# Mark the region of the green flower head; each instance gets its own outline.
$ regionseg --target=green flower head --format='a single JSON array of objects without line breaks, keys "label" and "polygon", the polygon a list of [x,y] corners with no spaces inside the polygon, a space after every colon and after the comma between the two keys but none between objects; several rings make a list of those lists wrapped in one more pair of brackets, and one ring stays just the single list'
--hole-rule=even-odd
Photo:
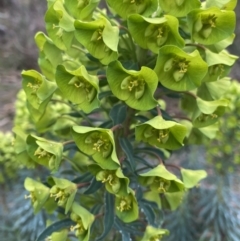
[{"label": "green flower head", "polygon": [[14,148],[17,160],[22,164],[28,168],[33,168],[36,166],[36,162],[30,157],[27,151],[27,143],[26,145],[27,134],[26,134],[18,127],[14,127],[13,130],[14,134],[15,133]]},{"label": "green flower head", "polygon": [[49,197],[49,188],[44,185],[40,182],[34,180],[28,177],[25,180],[24,185],[25,189],[30,192],[30,194],[25,196],[26,199],[31,199],[31,202],[33,206],[34,212],[35,214],[39,212],[40,210],[44,205],[48,199]]},{"label": "green flower head", "polygon": [[114,170],[118,168],[119,166],[119,162],[116,153],[115,144],[113,134],[111,130],[107,129],[98,128],[94,128],[82,126],[74,126],[72,130],[72,135],[75,142],[79,149],[84,153],[91,156],[98,163],[101,168],[105,169]]},{"label": "green flower head", "polygon": [[63,145],[60,143],[53,142],[40,137],[38,137],[34,135],[29,135],[26,140],[27,144],[27,151],[29,156],[37,163],[46,167],[52,171],[52,172],[56,172],[57,171],[59,167],[61,162],[63,149]]},{"label": "green flower head", "polygon": [[38,63],[42,73],[48,79],[53,81],[55,78],[55,72],[57,65],[61,63],[63,61],[62,58],[62,53],[60,49],[56,47],[51,39],[43,33],[42,32],[38,32],[35,36],[35,41],[37,46],[39,50],[39,54]]},{"label": "green flower head", "polygon": [[105,170],[96,165],[91,165],[90,167],[89,165],[89,170],[96,176],[96,180],[101,182],[104,183],[106,188],[109,193],[121,195],[127,195],[129,192],[129,179],[123,175],[121,168],[119,168],[116,170]]},{"label": "green flower head", "polygon": [[196,9],[200,8],[201,4],[202,3],[198,0],[173,0],[169,1],[163,0],[159,0],[159,3],[162,10],[167,14],[169,14],[178,17],[183,17],[187,15],[188,13],[194,9]]},{"label": "green flower head", "polygon": [[133,190],[130,189],[130,193],[127,195],[121,196],[123,195],[116,195],[115,202],[115,210],[116,214],[120,220],[121,219],[124,223],[127,223],[135,221],[137,219],[138,219],[139,212],[138,208],[138,204]]},{"label": "green flower head", "polygon": [[153,53],[158,53],[159,49],[164,45],[175,45],[181,48],[184,46],[184,38],[183,40],[178,31],[178,19],[174,17],[169,15],[165,15],[164,17],[160,18],[147,18],[137,14],[134,14],[128,17],[128,26],[131,33],[134,39],[142,48],[146,49],[150,49]]},{"label": "green flower head", "polygon": [[72,0],[70,1],[66,1],[65,0],[64,5],[70,14],[72,16],[77,19],[83,20],[87,20],[91,19],[91,16],[94,10],[97,6],[99,4],[100,0]]},{"label": "green flower head", "polygon": [[173,121],[168,121],[164,120],[161,116],[157,116],[152,119],[142,124],[136,126],[135,132],[137,141],[143,141],[148,143],[151,145],[156,146],[160,148],[164,148],[169,150],[173,150],[178,149],[183,146],[183,141],[186,135],[187,131],[186,127]]},{"label": "green flower head", "polygon": [[156,10],[158,6],[158,0],[107,0],[107,2],[111,8],[112,9],[123,18],[126,19],[131,14],[136,14],[134,13],[140,14],[144,16],[149,16],[156,11]]},{"label": "green flower head", "polygon": [[83,111],[89,113],[94,109],[98,107],[99,103],[97,96],[99,88],[98,85],[98,80],[96,76],[90,75],[87,72],[84,66],[80,66],[77,70],[71,71],[66,69],[63,65],[58,65],[56,73],[56,82],[64,97],[69,100],[74,104],[78,104]]},{"label": "green flower head", "polygon": [[46,28],[47,32],[49,36],[57,47],[62,50],[66,50],[70,48],[71,47],[74,36],[74,18],[71,16],[69,14],[66,10],[64,4],[62,0],[56,0],[48,9],[45,16]]},{"label": "green flower head", "polygon": [[143,237],[141,240],[142,241],[160,241],[164,235],[169,235],[169,231],[165,229],[161,229],[150,226],[147,226]]},{"label": "green flower head", "polygon": [[195,110],[192,115],[193,125],[194,127],[199,128],[200,128],[212,125],[218,121],[219,117],[223,115],[225,113],[225,109],[228,105],[229,104],[229,100],[225,99],[221,99],[217,100],[209,101],[202,100],[201,98],[197,98],[196,101],[197,108]]},{"label": "green flower head", "polygon": [[135,109],[140,110],[148,110],[153,108],[157,105],[157,101],[154,99],[153,95],[157,87],[158,81],[157,75],[155,73],[152,69],[146,67],[142,67],[140,71],[128,70],[124,69],[120,62],[116,61],[110,64],[107,69],[107,77],[109,85],[114,95],[119,99],[125,101],[127,105]]},{"label": "green flower head", "polygon": [[164,165],[158,165],[158,166],[145,173],[140,174],[140,178],[139,179],[142,184],[146,186],[149,186],[152,191],[162,194],[183,191],[185,188],[183,182],[179,179],[173,174],[166,169]]},{"label": "green flower head", "polygon": [[230,55],[226,50],[224,50],[217,54],[212,52],[208,50],[206,50],[205,53],[205,60],[207,63],[209,67],[208,68],[208,72],[202,81],[205,82],[211,82],[219,80],[228,75],[233,65],[238,58],[238,57],[234,55]]},{"label": "green flower head", "polygon": [[201,85],[201,82],[207,72],[208,66],[202,59],[198,51],[196,50],[189,54],[185,52],[179,48],[175,46],[163,46],[159,51],[157,62],[154,70],[157,74],[159,78],[160,83],[167,88],[176,91],[183,91],[195,89]]},{"label": "green flower head", "polygon": [[[56,84],[47,80],[45,77],[34,70],[30,70],[28,71],[23,71],[22,74],[22,85],[27,97],[28,108],[30,112],[32,115],[33,120],[36,121],[42,116],[53,94],[57,88]],[[35,114],[36,111],[39,114]]]},{"label": "green flower head", "polygon": [[94,220],[94,215],[93,215],[87,210],[81,206],[74,202],[72,206],[72,211],[70,217],[76,224],[75,226],[71,226],[71,231],[74,231],[76,236],[79,240],[80,241],[88,241],[90,236],[90,229],[92,224]]},{"label": "green flower head", "polygon": [[77,190],[77,185],[65,179],[55,178],[57,177],[52,177],[53,180],[55,184],[50,190],[50,197],[53,197],[59,206],[65,207],[65,213],[67,213],[70,209],[73,203]]},{"label": "green flower head", "polygon": [[101,64],[108,65],[112,61],[116,60],[118,57],[118,52],[117,52],[119,37],[119,30],[117,26],[112,26],[110,22],[106,18],[101,17],[100,19],[90,22],[85,22],[78,20],[75,21],[75,29],[76,27],[75,33],[76,39],[88,50],[91,55],[100,60]]},{"label": "green flower head", "polygon": [[221,10],[215,7],[210,8],[205,10],[199,9],[194,10],[188,14],[188,20],[190,31],[191,31],[192,39],[202,44],[209,45],[214,44],[225,39],[229,37],[233,34],[235,27],[235,23],[236,19],[234,11],[229,11]]}]

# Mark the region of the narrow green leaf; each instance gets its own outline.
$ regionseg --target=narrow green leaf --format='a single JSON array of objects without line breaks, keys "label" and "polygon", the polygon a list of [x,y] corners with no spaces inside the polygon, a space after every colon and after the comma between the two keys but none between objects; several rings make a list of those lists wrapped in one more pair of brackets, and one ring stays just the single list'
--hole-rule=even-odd
[{"label": "narrow green leaf", "polygon": [[122,241],[132,241],[131,236],[130,238],[130,233],[124,229],[124,227],[121,221],[117,218],[116,217],[114,225],[116,229],[120,232],[122,237]]},{"label": "narrow green leaf", "polygon": [[99,189],[102,187],[103,183],[99,182],[94,178],[92,179],[94,180],[92,180],[90,185],[86,191],[83,193],[88,195],[94,193]]},{"label": "narrow green leaf", "polygon": [[92,177],[93,177],[91,173],[90,172],[86,172],[88,173],[85,173],[82,175],[72,180],[73,184],[74,183],[86,182],[91,181]]},{"label": "narrow green leaf", "polygon": [[145,203],[141,201],[139,201],[139,205],[142,211],[145,215],[149,225],[153,226],[157,225],[155,223],[155,214],[153,209],[152,206]]},{"label": "narrow green leaf", "polygon": [[70,219],[63,219],[65,220],[61,220],[54,223],[48,227],[40,234],[36,240],[37,241],[43,241],[54,232],[58,231],[64,228],[69,228],[70,226],[75,224],[75,222],[74,222]]},{"label": "narrow green leaf", "polygon": [[120,124],[123,123],[126,117],[127,110],[127,106],[122,104],[118,104],[114,106],[113,107],[110,112],[110,117],[112,120],[114,125]]},{"label": "narrow green leaf", "polygon": [[133,149],[131,144],[129,140],[125,138],[119,138],[120,145],[123,150],[125,153],[127,157],[127,159],[130,165],[132,172],[136,171],[135,170],[136,165],[135,162],[133,155]]},{"label": "narrow green leaf", "polygon": [[100,237],[96,240],[98,241],[103,240],[108,234],[111,230],[114,223],[114,217],[115,219],[114,210],[114,195],[111,194],[107,192],[105,194],[105,204],[104,221],[104,230]]}]

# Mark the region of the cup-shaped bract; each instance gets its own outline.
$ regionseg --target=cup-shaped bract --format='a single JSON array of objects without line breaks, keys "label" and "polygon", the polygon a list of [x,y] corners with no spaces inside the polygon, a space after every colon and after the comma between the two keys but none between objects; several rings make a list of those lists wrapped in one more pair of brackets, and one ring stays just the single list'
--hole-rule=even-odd
[{"label": "cup-shaped bract", "polygon": [[128,70],[123,67],[120,62],[116,61],[111,63],[110,63],[107,69],[107,78],[110,88],[115,96],[119,99],[125,101],[127,105],[135,109],[140,110],[148,110],[153,108],[157,105],[157,101],[155,100],[153,96],[158,84],[158,78],[155,72],[151,69],[147,67],[143,66],[140,71]]},{"label": "cup-shaped bract", "polygon": [[140,14],[143,16],[149,16],[157,10],[158,6],[158,0],[107,0],[108,5],[119,15],[124,19],[125,19],[131,14],[136,14],[134,13]]},{"label": "cup-shaped bract", "polygon": [[177,46],[181,48],[185,45],[184,39],[180,35],[178,31],[179,22],[177,18],[173,16],[167,15],[163,17],[159,18],[147,18],[137,14],[129,15],[128,22],[128,28],[137,44],[139,44],[142,48],[146,49],[150,49],[153,53],[158,53],[159,49],[164,45],[173,45]]},{"label": "cup-shaped bract", "polygon": [[164,165],[161,164],[147,172],[139,174],[139,181],[145,186],[149,186],[152,191],[162,194],[169,193],[180,192],[185,190],[185,187],[182,181],[179,179],[173,174],[166,169]]},{"label": "cup-shaped bract", "polygon": [[198,185],[201,180],[207,177],[207,175],[206,171],[202,170],[192,170],[181,168],[181,173],[184,185],[187,188],[193,188],[193,187]]},{"label": "cup-shaped bract", "polygon": [[129,192],[129,180],[122,172],[121,168],[119,168],[116,170],[111,170],[103,169],[100,167],[96,165],[92,165],[88,167],[91,173],[96,176],[96,180],[99,181],[100,181],[105,184],[105,187],[108,192],[114,194],[123,195],[127,195]]},{"label": "cup-shaped bract", "polygon": [[107,65],[112,61],[116,60],[118,57],[118,50],[119,32],[119,28],[115,26],[112,26],[110,22],[106,18],[102,17],[92,22],[84,22],[77,19],[74,24],[75,28],[75,36],[78,41],[87,49],[92,56],[98,59],[102,64]]},{"label": "cup-shaped bract", "polygon": [[70,1],[64,1],[64,5],[66,8],[66,9],[70,14],[72,16],[77,19],[84,20],[90,20],[93,12],[96,8],[100,1],[101,0],[72,0]]},{"label": "cup-shaped bract", "polygon": [[159,0],[159,3],[162,10],[167,14],[169,14],[178,17],[183,17],[187,15],[188,13],[194,9],[199,9],[201,6],[201,2],[198,0],[173,0],[169,1],[163,0]]},{"label": "cup-shaped bract", "polygon": [[98,77],[91,75],[90,76],[83,65],[77,69],[73,71],[68,70],[62,65],[58,65],[56,72],[56,82],[63,95],[63,97],[69,100],[73,103],[78,105],[83,111],[88,113],[99,106],[99,101],[97,97],[99,89],[98,84]]},{"label": "cup-shaped bract", "polygon": [[52,177],[53,181],[56,184],[52,186],[50,190],[50,196],[51,198],[52,196],[59,206],[64,207],[65,207],[65,215],[70,210],[74,200],[77,190],[77,185],[66,179],[56,178],[57,177]]},{"label": "cup-shaped bract", "polygon": [[13,129],[14,135],[15,133],[14,148],[17,160],[22,164],[28,168],[33,168],[36,166],[36,162],[33,161],[29,155],[27,151],[27,143],[26,145],[27,134],[26,134],[18,127],[14,127]]},{"label": "cup-shaped bract", "polygon": [[67,229],[62,229],[62,230],[57,232],[53,232],[50,237],[50,240],[53,241],[67,241],[69,240],[68,237],[69,230]]},{"label": "cup-shaped bract", "polygon": [[194,127],[199,128],[200,128],[212,125],[218,121],[221,116],[225,113],[225,109],[228,105],[230,100],[226,99],[222,99],[210,101],[206,101],[201,99],[202,98],[197,98],[196,101],[196,105],[197,105],[195,110],[192,114],[192,122]]},{"label": "cup-shaped bract", "polygon": [[207,63],[209,67],[208,66],[208,71],[202,82],[210,82],[219,80],[228,75],[233,65],[238,58],[237,56],[229,54],[226,50],[224,50],[217,54],[212,52],[208,50],[206,50],[205,53],[205,60]]},{"label": "cup-shaped bract", "polygon": [[44,112],[48,103],[50,100],[53,94],[57,88],[56,84],[53,82],[48,81],[45,77],[36,71],[34,70],[31,70],[27,71],[22,71],[22,85],[27,97],[27,105],[32,118],[34,121],[38,121],[40,119]]},{"label": "cup-shaped bract", "polygon": [[135,130],[136,140],[139,141],[143,141],[149,143],[149,144],[157,147],[166,149],[170,150],[174,150],[178,149],[183,146],[183,141],[185,137],[187,132],[187,128],[184,126],[178,123],[177,122],[164,120],[161,116],[157,116],[152,119],[142,124],[137,125]]},{"label": "cup-shaped bract", "polygon": [[75,202],[74,202],[72,206],[70,217],[76,224],[75,226],[71,226],[71,231],[74,231],[77,238],[81,241],[88,241],[90,236],[90,232],[91,226],[94,220],[94,215],[92,214],[87,210]]},{"label": "cup-shaped bract", "polygon": [[72,126],[72,135],[75,142],[80,151],[87,155],[90,155],[97,162],[100,167],[104,169],[115,170],[119,167],[119,161],[117,157],[114,138],[113,133],[110,129],[97,128],[81,126]]},{"label": "cup-shaped bract", "polygon": [[181,49],[175,46],[169,46],[164,46],[160,49],[156,65],[154,69],[157,74],[159,78],[160,83],[167,88],[176,91],[184,91],[191,90],[195,89],[201,85],[203,79],[207,72],[208,68],[207,63],[203,61],[198,51],[196,50],[189,54],[185,52]]},{"label": "cup-shaped bract", "polygon": [[42,32],[38,32],[35,36],[35,42],[39,50],[39,53],[38,64],[41,70],[41,71],[46,78],[53,81],[55,78],[55,70],[58,64],[62,63],[62,54],[60,49],[56,47],[52,40]]},{"label": "cup-shaped bract", "polygon": [[220,99],[223,97],[228,90],[231,84],[230,78],[229,77],[225,77],[223,78],[213,82],[206,82],[201,85],[198,89],[197,92],[197,96],[204,100],[210,101]]},{"label": "cup-shaped bract", "polygon": [[160,241],[163,237],[165,235],[169,235],[169,231],[165,229],[162,229],[151,226],[148,225],[146,228],[143,238],[142,237],[141,241]]},{"label": "cup-shaped bract", "polygon": [[60,143],[55,142],[33,135],[28,135],[26,142],[27,144],[27,151],[30,157],[37,163],[46,167],[52,171],[53,173],[57,171],[60,165],[62,159],[63,145]]},{"label": "cup-shaped bract", "polygon": [[66,50],[70,48],[71,47],[74,36],[74,30],[75,32],[74,23],[74,19],[66,10],[64,6],[64,1],[60,0],[56,0],[48,9],[45,15],[46,29],[49,36],[57,47],[62,50]]},{"label": "cup-shaped bract", "polygon": [[229,11],[221,10],[215,7],[204,10],[194,10],[188,14],[188,23],[192,38],[194,40],[201,44],[209,45],[214,44],[229,37],[233,34],[235,28],[236,20],[234,11]]},{"label": "cup-shaped bract", "polygon": [[203,5],[206,8],[215,7],[213,6],[220,8],[222,10],[234,10],[234,8],[235,8],[237,4],[237,0],[220,0],[222,1],[216,0],[206,0],[205,4],[204,2]]},{"label": "cup-shaped bract", "polygon": [[25,180],[24,185],[25,189],[31,193],[27,196],[25,196],[26,200],[27,198],[31,199],[31,201],[34,211],[35,214],[39,212],[49,198],[49,191],[50,189],[40,182],[34,180],[28,177]]},{"label": "cup-shaped bract", "polygon": [[138,204],[135,195],[134,191],[132,189],[128,189],[130,190],[130,193],[126,195],[116,195],[115,200],[115,212],[118,218],[120,219],[125,223],[127,223],[135,221],[137,218],[138,220],[139,213]]}]

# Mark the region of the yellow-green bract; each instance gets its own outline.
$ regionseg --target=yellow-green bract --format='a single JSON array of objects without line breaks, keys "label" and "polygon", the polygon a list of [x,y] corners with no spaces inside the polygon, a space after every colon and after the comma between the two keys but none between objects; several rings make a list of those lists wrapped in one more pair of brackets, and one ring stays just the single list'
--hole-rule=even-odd
[{"label": "yellow-green bract", "polygon": [[119,167],[119,163],[118,158],[116,154],[115,143],[112,131],[108,129],[96,128],[87,127],[83,126],[74,126],[72,129],[72,135],[75,142],[79,149],[84,153],[91,156],[103,169],[115,170]]},{"label": "yellow-green bract", "polygon": [[157,101],[154,99],[153,95],[157,87],[158,78],[155,72],[151,69],[147,67],[143,66],[140,71],[131,70],[127,70],[122,66],[120,62],[116,61],[109,64],[107,70],[107,77],[110,88],[115,96],[121,100],[125,101],[127,105],[135,109],[140,110],[148,110],[153,108],[157,105]]},{"label": "yellow-green bract", "polygon": [[172,121],[168,121],[164,120],[161,116],[157,116],[152,119],[142,124],[136,126],[135,132],[137,141],[143,141],[148,143],[151,145],[156,146],[160,148],[164,148],[169,150],[173,150],[178,149],[183,146],[183,141],[187,132],[187,131],[186,127],[176,122]]},{"label": "yellow-green bract", "polygon": [[180,35],[178,31],[179,24],[178,19],[173,16],[169,15],[165,15],[164,17],[158,18],[147,18],[137,14],[129,15],[128,22],[128,26],[131,33],[134,39],[143,49],[149,49],[153,52],[157,54],[161,46],[168,45],[173,45],[177,46],[181,48],[185,45],[184,40]]},{"label": "yellow-green bract", "polygon": [[176,91],[182,91],[191,90],[195,89],[201,85],[202,80],[206,74],[208,69],[207,63],[203,61],[198,50],[196,50],[189,54],[185,52],[181,49],[176,46],[172,46],[164,46],[160,48],[158,57],[156,65],[154,69],[158,76],[160,83],[167,88]]},{"label": "yellow-green bract", "polygon": [[63,65],[58,65],[56,72],[56,82],[64,97],[69,100],[73,103],[78,105],[83,111],[88,113],[99,106],[98,95],[99,88],[98,85],[98,77],[91,75],[90,76],[83,65],[77,69],[73,71],[67,70]]}]

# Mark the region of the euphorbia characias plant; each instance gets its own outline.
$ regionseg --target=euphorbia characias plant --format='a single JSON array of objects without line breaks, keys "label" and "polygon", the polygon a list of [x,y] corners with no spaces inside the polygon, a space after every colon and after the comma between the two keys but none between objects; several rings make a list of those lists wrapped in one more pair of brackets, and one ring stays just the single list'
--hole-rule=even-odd
[{"label": "euphorbia characias plant", "polygon": [[41,32],[36,34],[35,39],[39,52],[39,62],[40,72],[29,70],[22,72],[22,87],[26,95],[26,103],[32,123],[30,128],[21,130],[20,126],[14,127],[16,152],[19,162],[30,168],[40,168],[39,176],[34,179],[26,177],[25,185],[35,213],[43,209],[50,213],[60,213],[42,233],[37,240],[69,241],[74,240],[86,241],[91,240],[157,241],[166,235],[171,235],[162,225],[162,210],[167,209],[175,210],[181,204],[181,200],[190,188],[194,188],[207,175],[206,171],[185,169],[168,160],[172,153],[185,145],[200,143],[214,137],[218,129],[218,122],[230,102],[227,98],[222,97],[230,84],[230,80],[227,76],[237,57],[228,53],[226,49],[234,40],[235,17],[234,10],[237,1],[231,0],[207,1],[191,0],[174,0],[170,1],[158,0],[48,0],[48,9],[45,16],[47,35]]}]

